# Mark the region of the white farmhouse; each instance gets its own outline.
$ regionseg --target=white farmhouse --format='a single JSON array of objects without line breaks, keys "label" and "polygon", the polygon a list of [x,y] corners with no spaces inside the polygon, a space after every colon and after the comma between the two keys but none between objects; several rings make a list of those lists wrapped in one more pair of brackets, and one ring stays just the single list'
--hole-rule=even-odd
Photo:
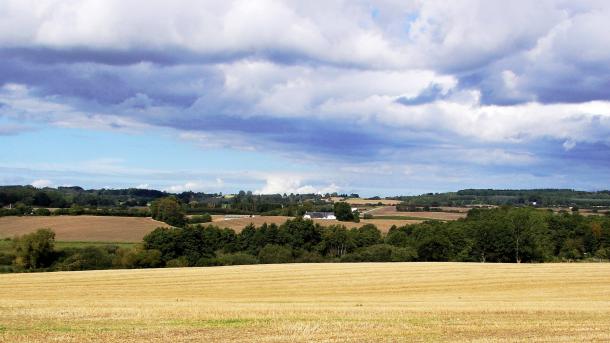
[{"label": "white farmhouse", "polygon": [[322,219],[335,220],[336,218],[333,212],[306,212],[303,216],[304,219]]}]

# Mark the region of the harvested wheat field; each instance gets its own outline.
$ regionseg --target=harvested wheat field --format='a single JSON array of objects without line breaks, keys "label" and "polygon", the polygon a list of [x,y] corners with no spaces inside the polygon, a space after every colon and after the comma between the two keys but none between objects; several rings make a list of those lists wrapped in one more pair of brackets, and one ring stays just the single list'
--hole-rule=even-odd
[{"label": "harvested wheat field", "polygon": [[[219,216],[214,219],[213,224],[222,228],[229,228],[239,233],[243,228],[251,223],[258,227],[265,223],[280,225],[290,219],[294,219],[294,217],[280,216],[256,216],[252,217],[226,220]],[[374,224],[381,232],[387,232],[394,225],[398,227],[410,224],[414,224],[422,222],[421,220],[382,219],[370,219],[362,220],[358,223],[348,222],[343,222],[335,220],[319,219],[313,219],[315,223],[317,223],[323,226],[336,225],[343,225],[348,228],[357,227],[367,224]]]},{"label": "harvested wheat field", "polygon": [[381,207],[367,212],[374,216],[389,216],[422,218],[426,219],[445,220],[456,220],[467,216],[467,212],[433,212],[427,211],[409,212],[397,211],[394,206],[389,206],[385,207]]},{"label": "harvested wheat field", "polygon": [[556,342],[610,341],[610,264],[520,264],[412,263],[364,263],[360,264],[292,264],[144,270],[118,270],[0,275],[0,340],[8,342],[89,341],[171,342],[188,341],[213,342],[384,342],[407,341]]},{"label": "harvested wheat field", "polygon": [[392,219],[361,219],[359,223],[347,222],[343,222],[335,220],[314,219],[315,222],[320,224],[324,226],[333,225],[343,225],[348,228],[356,227],[360,227],[366,224],[372,224],[376,226],[381,232],[388,232],[393,225],[398,227],[406,225],[421,223],[423,220],[414,220]]},{"label": "harvested wheat field", "polygon": [[56,240],[61,241],[92,241],[115,242],[140,242],[146,234],[158,227],[165,227],[168,225],[150,218],[136,217],[90,216],[82,215],[84,216],[28,216],[20,217],[16,216],[4,217],[0,217],[0,237],[11,237],[28,233],[33,232],[41,228],[51,228],[56,234]]},{"label": "harvested wheat field", "polygon": [[223,217],[214,218],[213,224],[219,227],[224,228],[228,228],[233,230],[238,233],[246,226],[251,223],[258,227],[264,224],[264,223],[271,224],[281,225],[289,219],[293,219],[292,217],[282,216],[253,216],[255,217],[240,218],[236,219],[224,220]]}]

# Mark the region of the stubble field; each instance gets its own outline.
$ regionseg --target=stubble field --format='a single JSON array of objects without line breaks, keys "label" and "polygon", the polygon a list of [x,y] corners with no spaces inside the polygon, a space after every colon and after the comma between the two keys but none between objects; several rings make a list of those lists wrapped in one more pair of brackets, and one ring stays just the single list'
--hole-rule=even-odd
[{"label": "stubble field", "polygon": [[56,240],[61,241],[89,241],[112,242],[140,242],[146,234],[158,227],[164,227],[169,226],[162,222],[156,221],[150,218],[132,217],[93,216],[84,215],[82,216],[26,216],[20,217],[16,216],[0,217],[0,238],[26,234],[41,228],[51,228],[56,234]]},{"label": "stubble field", "polygon": [[[425,220],[431,219],[436,220],[444,220],[448,221],[453,220],[457,220],[461,218],[465,218],[467,216],[467,212],[460,211],[461,212],[434,212],[429,211],[409,212],[397,211],[395,206],[389,206],[385,207],[380,207],[368,212],[375,217],[385,217],[389,218],[393,217],[397,218],[404,217],[421,218]],[[458,211],[460,210],[453,210]]]},{"label": "stubble field", "polygon": [[610,264],[527,264],[405,263],[364,263],[360,264],[299,264],[144,270],[118,270],[0,275],[0,341],[13,342],[85,341],[176,342],[182,341],[231,342],[335,342],[456,341],[551,342],[610,341]]}]

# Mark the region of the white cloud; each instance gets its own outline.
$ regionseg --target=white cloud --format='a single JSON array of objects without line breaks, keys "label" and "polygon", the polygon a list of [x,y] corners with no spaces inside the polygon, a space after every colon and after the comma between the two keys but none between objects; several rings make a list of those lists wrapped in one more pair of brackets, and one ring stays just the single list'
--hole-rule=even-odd
[{"label": "white cloud", "polygon": [[216,178],[213,182],[209,182],[200,180],[194,181],[189,181],[182,184],[172,185],[163,189],[166,191],[172,193],[181,193],[186,191],[201,192],[206,192],[211,193],[219,191],[224,185],[224,181],[220,178]]},{"label": "white cloud", "polygon": [[47,179],[39,179],[32,181],[30,184],[35,187],[38,188],[52,187],[53,186],[53,182]]},{"label": "white cloud", "polygon": [[302,178],[298,176],[286,174],[267,175],[264,187],[260,190],[256,190],[255,193],[260,194],[281,194],[285,193],[288,194],[292,193],[297,194],[308,194],[312,193],[321,194],[337,192],[340,188],[333,183],[323,186],[302,185]]},{"label": "white cloud", "polygon": [[[7,46],[34,45],[59,48],[74,47],[108,48],[124,50],[131,48],[163,49],[168,47],[179,48],[210,54],[227,54],[244,52],[289,51],[325,60],[384,65],[402,63],[403,56],[373,23],[368,6],[362,6],[341,2],[325,4],[326,10],[320,10],[318,5],[294,2],[288,3],[273,0],[205,2],[186,0],[169,2],[153,1],[88,0],[75,2],[55,1],[40,3],[38,1],[5,1],[0,16],[0,44]],[[140,14],[134,18],[133,13]]]},{"label": "white cloud", "polygon": [[224,148],[229,148],[247,151],[254,151],[257,149],[253,143],[257,140],[254,138],[248,139],[244,139],[243,135],[228,133],[208,133],[188,131],[189,132],[178,132],[177,134],[179,139],[192,142],[198,146],[205,149]]},{"label": "white cloud", "polygon": [[565,151],[569,151],[573,149],[576,145],[576,142],[572,140],[566,140],[562,145]]},{"label": "white cloud", "polygon": [[30,88],[22,84],[9,83],[4,85],[0,89],[0,101],[4,106],[0,107],[0,115],[13,120],[20,121],[25,121],[46,122],[56,126],[70,128],[82,128],[104,130],[118,130],[128,132],[145,129],[151,127],[148,124],[134,120],[124,116],[107,113],[91,113],[82,111],[62,102],[62,100],[52,96],[42,97],[33,94]]}]

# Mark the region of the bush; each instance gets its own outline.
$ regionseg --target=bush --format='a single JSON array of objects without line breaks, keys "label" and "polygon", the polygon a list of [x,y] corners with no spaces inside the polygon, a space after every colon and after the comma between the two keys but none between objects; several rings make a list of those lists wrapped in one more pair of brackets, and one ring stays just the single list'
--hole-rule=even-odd
[{"label": "bush", "polygon": [[9,254],[1,252],[0,253],[0,265],[10,265],[12,264],[15,257],[14,255]]},{"label": "bush", "polygon": [[99,247],[91,246],[80,249],[73,249],[65,251],[70,255],[66,259],[57,265],[56,269],[69,271],[80,270],[85,270],[108,269],[112,267],[112,257],[108,250]]},{"label": "bush", "polygon": [[392,251],[391,259],[395,262],[408,262],[416,260],[418,256],[417,252],[414,248],[410,247],[406,247],[402,248],[398,247],[394,247]]},{"label": "bush", "polygon": [[293,261],[292,249],[288,247],[272,244],[268,244],[262,248],[259,253],[259,259],[260,263],[267,264],[285,263],[289,263]]},{"label": "bush", "polygon": [[49,229],[40,229],[36,232],[24,235],[14,240],[15,262],[16,266],[26,269],[35,269],[49,266],[52,264],[55,257],[54,245],[55,233]]},{"label": "bush", "polygon": [[226,254],[221,256],[217,258],[218,262],[222,265],[248,265],[257,264],[259,261],[255,256],[245,253],[238,252],[240,253]]},{"label": "bush", "polygon": [[369,214],[370,213],[366,213],[364,214],[363,215],[363,219],[373,219],[373,215]]},{"label": "bush", "polygon": [[153,249],[148,249],[134,248],[132,249],[118,249],[117,256],[113,262],[113,265],[128,268],[153,268],[162,266],[161,253],[159,250]]},{"label": "bush", "polygon": [[55,216],[64,215],[69,215],[70,213],[70,211],[68,209],[64,208],[57,208],[59,209],[55,209],[52,213],[52,215],[57,215]]},{"label": "bush", "polygon": [[81,215],[85,213],[85,209],[83,207],[76,205],[72,205],[69,210],[69,214],[72,215]]},{"label": "bush", "polygon": [[199,215],[195,215],[189,218],[188,221],[190,223],[194,224],[201,223],[205,223],[212,222],[212,217],[211,215],[206,213],[207,214]]},{"label": "bush", "polygon": [[417,258],[417,254],[415,250],[409,247],[401,248],[386,244],[377,244],[359,250],[355,252],[344,256],[341,260],[343,262],[403,262],[412,261]]},{"label": "bush", "polygon": [[601,248],[596,251],[595,256],[596,258],[605,260],[610,259],[610,248]]},{"label": "bush", "polygon": [[39,209],[34,210],[34,215],[41,216],[50,216],[51,214],[50,210],[49,210],[45,208],[37,208]]},{"label": "bush", "polygon": [[323,256],[316,252],[313,252],[305,251],[297,258],[296,262],[301,263],[320,263],[325,262],[325,260]]},{"label": "bush", "polygon": [[167,261],[166,266],[166,267],[171,268],[188,267],[189,265],[188,260],[183,256],[181,256],[181,257]]}]

